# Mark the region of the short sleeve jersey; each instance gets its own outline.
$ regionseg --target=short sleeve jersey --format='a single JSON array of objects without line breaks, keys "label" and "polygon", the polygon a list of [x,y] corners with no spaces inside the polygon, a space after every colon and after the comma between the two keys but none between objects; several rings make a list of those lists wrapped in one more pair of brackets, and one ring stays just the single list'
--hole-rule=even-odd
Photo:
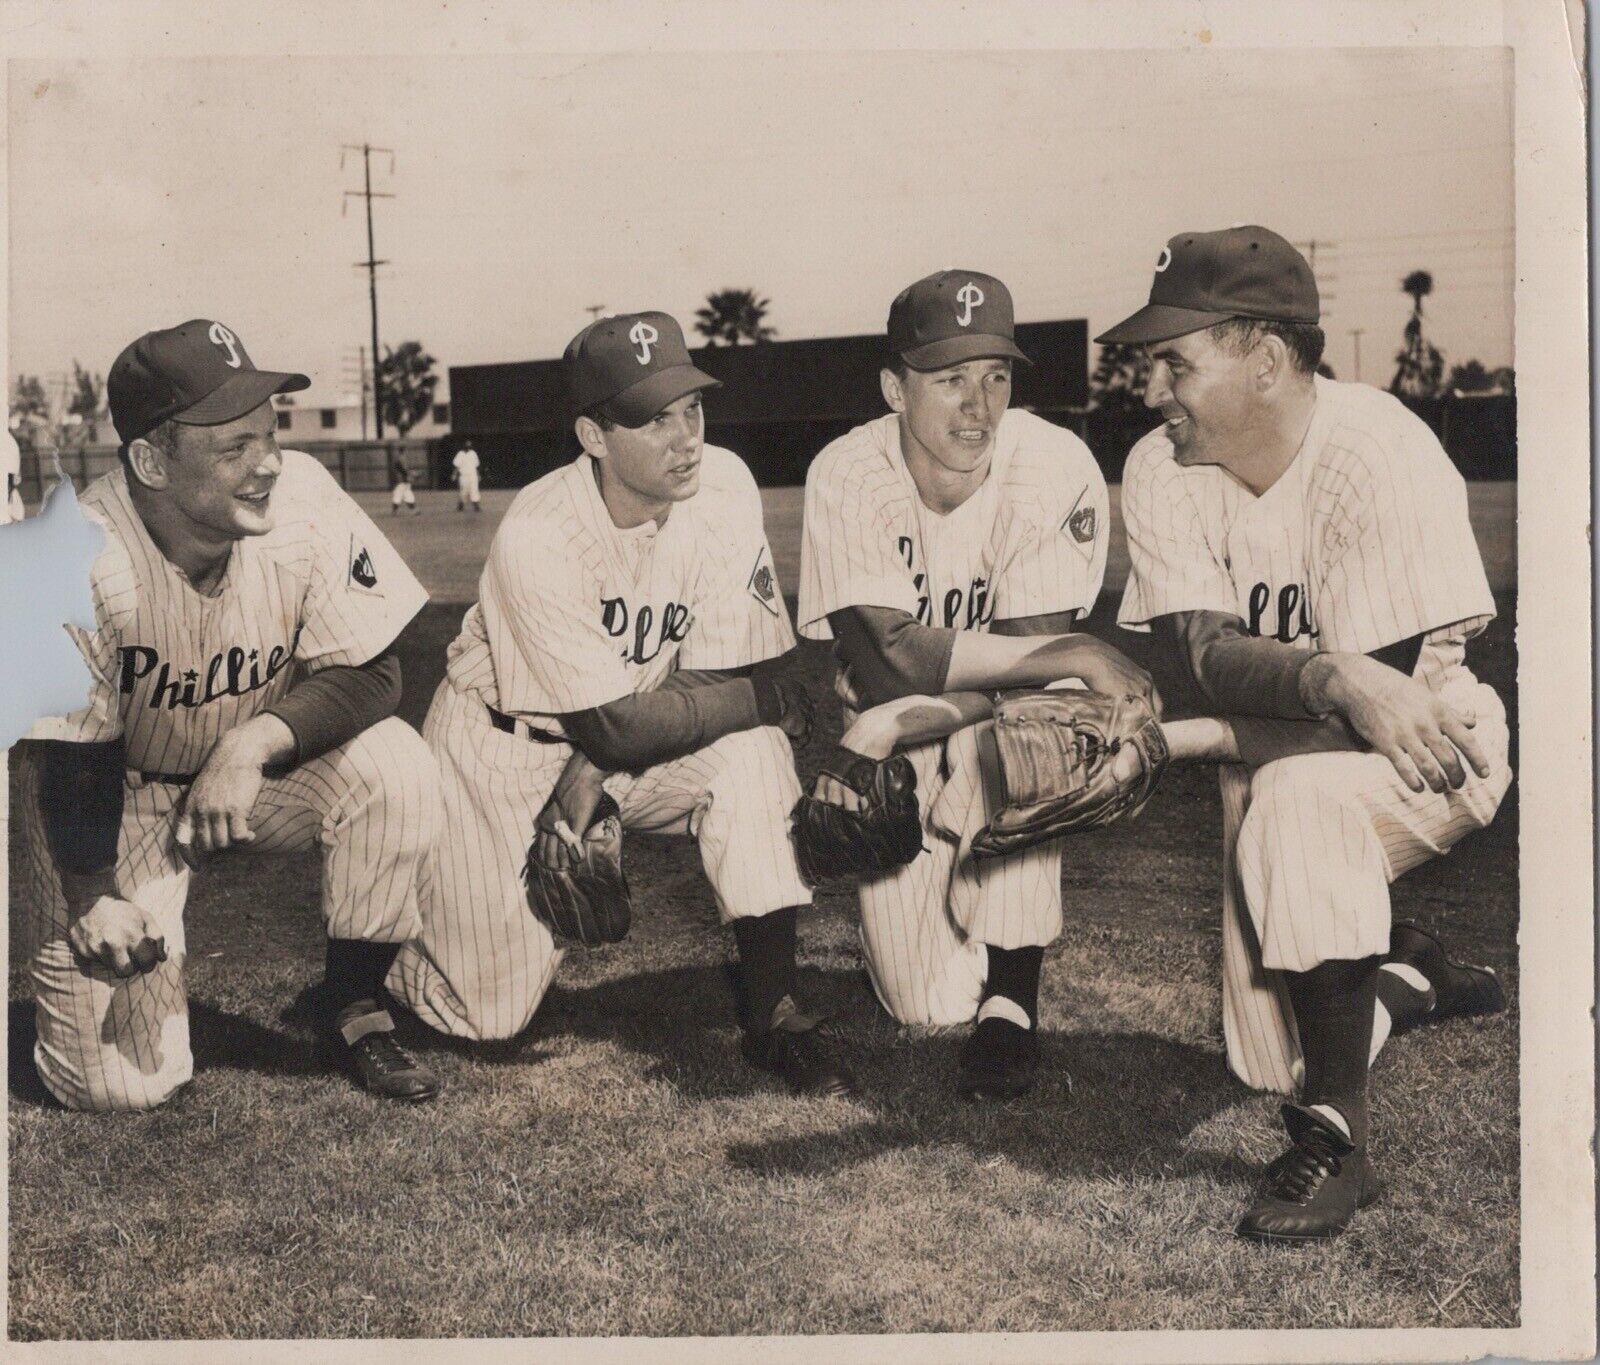
[{"label": "short sleeve jersey", "polygon": [[1250,632],[1307,649],[1367,653],[1417,635],[1426,637],[1419,674],[1438,682],[1463,664],[1463,643],[1493,619],[1495,607],[1469,520],[1465,483],[1430,429],[1391,395],[1371,387],[1316,378],[1316,407],[1301,448],[1282,476],[1258,498],[1218,466],[1179,466],[1162,428],[1143,438],[1129,455],[1121,494],[1132,565],[1119,612],[1119,624],[1139,631],[1164,614],[1209,609],[1241,617]]},{"label": "short sleeve jersey", "polygon": [[93,678],[87,706],[71,715],[37,721],[29,737],[89,743],[123,738],[128,768],[187,776],[198,771],[219,738],[282,698],[298,673],[367,663],[386,649],[427,600],[425,591],[376,526],[317,460],[298,451],[283,451],[282,470],[272,495],[273,530],[235,541],[223,576],[213,593],[203,596],[156,547],[130,497],[125,471],[120,467],[91,484],[80,505],[108,534],[90,576],[97,628],[91,633],[73,631]]},{"label": "short sleeve jersey", "polygon": [[832,638],[828,614],[852,606],[882,606],[906,612],[927,626],[987,631],[993,621],[1092,608],[1103,581],[1108,540],[1108,497],[1104,478],[1085,444],[1072,434],[1020,409],[1006,412],[997,427],[992,467],[980,488],[950,513],[941,515],[924,506],[902,456],[898,415],[889,414],[854,429],[825,448],[812,464],[806,483],[799,614],[800,633],[812,639]]},{"label": "short sleeve jersey", "polygon": [[459,450],[453,458],[452,463],[454,469],[464,476],[471,476],[478,472],[480,462],[477,452],[469,447]]},{"label": "short sleeve jersey", "polygon": [[559,715],[589,709],[656,687],[675,667],[725,669],[754,664],[792,649],[794,639],[764,530],[759,492],[746,466],[730,451],[706,445],[702,453],[700,489],[672,509],[662,525],[616,528],[600,494],[594,462],[587,454],[521,490],[497,530],[480,583],[480,596],[450,649],[448,671],[453,686],[506,713],[527,717],[550,733],[560,733]]}]

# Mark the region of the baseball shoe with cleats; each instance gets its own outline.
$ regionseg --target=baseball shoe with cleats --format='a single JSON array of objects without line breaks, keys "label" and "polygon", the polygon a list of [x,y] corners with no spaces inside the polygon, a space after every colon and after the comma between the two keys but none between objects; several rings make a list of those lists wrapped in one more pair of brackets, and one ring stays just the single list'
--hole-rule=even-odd
[{"label": "baseball shoe with cleats", "polygon": [[1376,985],[1377,997],[1390,1019],[1389,1037],[1402,1035],[1429,1021],[1433,1017],[1437,1004],[1437,994],[1432,985],[1425,980],[1421,990],[1401,972],[1380,968]]},{"label": "baseball shoe with cleats", "polygon": [[412,1057],[394,1037],[394,1023],[389,1013],[365,1001],[342,1012],[332,1027],[319,1033],[316,1046],[317,1060],[346,1074],[365,1090],[381,1098],[422,1103],[436,1098],[443,1086],[432,1070]]},{"label": "baseball shoe with cleats", "polygon": [[958,1093],[969,1100],[1007,1101],[1019,1097],[1033,1085],[1038,1069],[1038,1038],[1035,1030],[1022,1027],[1006,1018],[996,1016],[979,1020],[963,1046],[956,1086]]},{"label": "baseball shoe with cleats", "polygon": [[1438,939],[1412,924],[1401,922],[1392,927],[1390,951],[1385,961],[1410,966],[1428,980],[1436,996],[1436,1003],[1424,1022],[1433,1023],[1456,1017],[1469,1017],[1498,1013],[1506,1008],[1505,994],[1496,974],[1491,968],[1460,964],[1450,961]]},{"label": "baseball shoe with cleats", "polygon": [[794,1094],[824,1097],[848,1097],[857,1093],[858,1085],[849,1068],[831,1054],[827,1030],[821,1017],[801,1013],[787,995],[774,1009],[769,1026],[764,1030],[746,1029],[741,1046],[742,1056],[750,1065],[778,1076]]},{"label": "baseball shoe with cleats", "polygon": [[1287,1103],[1280,1109],[1293,1146],[1267,1166],[1262,1191],[1236,1227],[1237,1235],[1253,1241],[1299,1244],[1333,1239],[1347,1228],[1358,1210],[1377,1200],[1381,1188],[1364,1146],[1358,1148],[1337,1127],[1309,1108]]}]

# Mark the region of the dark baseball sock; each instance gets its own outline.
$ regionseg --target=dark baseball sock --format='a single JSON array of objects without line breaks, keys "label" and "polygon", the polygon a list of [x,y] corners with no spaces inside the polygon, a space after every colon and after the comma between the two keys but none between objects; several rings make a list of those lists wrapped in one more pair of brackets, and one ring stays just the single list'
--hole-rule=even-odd
[{"label": "dark baseball sock", "polygon": [[988,967],[983,997],[1003,996],[1022,1008],[1036,1027],[1038,1015],[1037,1009],[1043,950],[1042,946],[1030,946],[1008,949],[987,945]]},{"label": "dark baseball sock", "polygon": [[1348,1122],[1353,1142],[1362,1147],[1368,1138],[1367,1079],[1380,956],[1361,959],[1327,961],[1306,972],[1285,974],[1297,1026],[1305,1069],[1302,1102],[1308,1106],[1320,1104],[1335,1106]]},{"label": "dark baseball sock", "polygon": [[786,907],[761,916],[736,919],[732,925],[738,951],[740,974],[743,988],[744,1026],[760,1032],[769,1026],[774,1009],[785,996],[792,996],[795,990],[797,941],[797,907]]},{"label": "dark baseball sock", "polygon": [[325,978],[322,991],[322,1009],[325,1023],[330,1025],[342,1010],[360,1001],[381,1002],[383,981],[400,948],[400,944],[330,938],[327,942],[325,961]]}]

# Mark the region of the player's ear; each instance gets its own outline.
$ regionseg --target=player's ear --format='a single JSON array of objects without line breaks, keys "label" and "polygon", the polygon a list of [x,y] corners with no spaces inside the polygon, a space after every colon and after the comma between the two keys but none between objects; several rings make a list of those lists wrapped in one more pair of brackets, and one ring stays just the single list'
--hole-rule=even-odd
[{"label": "player's ear", "polygon": [[605,458],[607,451],[602,431],[598,423],[588,416],[579,416],[574,423],[575,434],[584,452],[597,459]]},{"label": "player's ear", "polygon": [[880,372],[880,384],[884,400],[893,412],[902,413],[906,410],[904,388],[899,377],[893,369],[886,366]]},{"label": "player's ear", "polygon": [[168,486],[171,477],[167,468],[169,457],[165,451],[144,438],[136,438],[128,447],[128,465],[131,475],[146,487],[159,490]]},{"label": "player's ear", "polygon": [[1287,347],[1282,338],[1268,333],[1262,337],[1255,350],[1255,374],[1258,388],[1265,392],[1293,371]]}]

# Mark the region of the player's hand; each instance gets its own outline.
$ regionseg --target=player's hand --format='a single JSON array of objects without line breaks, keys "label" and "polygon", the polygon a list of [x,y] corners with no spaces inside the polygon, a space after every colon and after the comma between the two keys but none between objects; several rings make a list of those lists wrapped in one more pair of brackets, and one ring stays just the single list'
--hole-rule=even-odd
[{"label": "player's hand", "polygon": [[[891,755],[902,741],[901,719],[912,708],[931,704],[932,699],[918,695],[892,700],[861,712],[841,737],[840,744],[856,753],[880,762]],[[853,809],[847,801],[840,799],[834,803]],[[840,791],[849,790],[839,783]]]},{"label": "player's hand", "polygon": [[251,844],[256,839],[248,821],[263,784],[262,764],[250,754],[235,751],[224,738],[215,748],[192,785],[178,819],[175,836],[180,852],[192,867],[211,854]]},{"label": "player's hand", "polygon": [[582,839],[593,820],[594,814],[604,793],[602,784],[606,774],[579,751],[574,750],[545,805],[536,819],[535,852],[542,863],[553,870],[561,870],[575,865],[582,860]]},{"label": "player's hand", "polygon": [[802,748],[808,741],[814,725],[815,702],[808,691],[796,679],[785,677],[776,680],[776,687],[783,704],[783,712],[778,725],[791,740],[796,748]]},{"label": "player's hand", "polygon": [[75,920],[68,931],[69,946],[82,963],[101,967],[126,980],[148,971],[167,959],[167,949],[158,925],[148,912],[135,903],[107,895],[96,900],[91,907]]},{"label": "player's hand", "polygon": [[1315,712],[1335,711],[1376,751],[1388,758],[1401,779],[1413,791],[1459,789],[1467,779],[1462,759],[1482,778],[1489,777],[1490,765],[1472,730],[1476,717],[1457,711],[1420,681],[1363,654],[1341,653],[1317,656],[1302,675],[1302,692],[1309,709]]},{"label": "player's hand", "polygon": [[1092,635],[1074,636],[1074,648],[1067,672],[1069,676],[1080,678],[1089,690],[1112,696],[1134,695],[1145,698],[1158,719],[1162,713],[1161,699],[1153,679],[1149,673],[1114,647]]}]

